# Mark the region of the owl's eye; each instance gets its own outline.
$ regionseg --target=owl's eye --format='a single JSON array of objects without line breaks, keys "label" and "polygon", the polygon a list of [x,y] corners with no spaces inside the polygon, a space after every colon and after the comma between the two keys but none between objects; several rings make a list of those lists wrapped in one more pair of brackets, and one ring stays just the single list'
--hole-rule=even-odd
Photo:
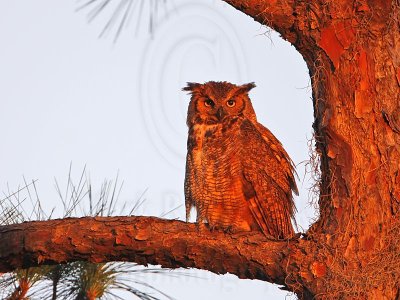
[{"label": "owl's eye", "polygon": [[214,102],[210,99],[206,99],[204,102],[205,106],[210,107],[210,106],[214,106]]},{"label": "owl's eye", "polygon": [[231,99],[226,102],[226,103],[228,107],[234,107],[236,103],[235,100]]}]

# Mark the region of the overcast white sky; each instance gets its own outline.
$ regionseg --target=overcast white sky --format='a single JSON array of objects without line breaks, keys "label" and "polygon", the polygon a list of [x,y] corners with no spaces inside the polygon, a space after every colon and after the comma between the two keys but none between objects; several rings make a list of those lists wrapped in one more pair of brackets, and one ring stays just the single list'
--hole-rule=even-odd
[{"label": "overcast white sky", "polygon": [[[95,190],[99,189],[104,178],[113,179],[117,173],[124,184],[119,201],[132,203],[146,190],[146,201],[139,210],[139,214],[156,216],[180,206],[166,217],[184,219],[184,204],[183,186],[187,131],[185,120],[189,97],[181,89],[187,81],[225,80],[240,84],[253,81],[258,85],[250,94],[259,120],[279,138],[298,167],[300,196],[295,199],[298,210],[297,221],[303,228],[307,229],[314,211],[308,206],[308,188],[311,184],[307,176],[304,182],[304,161],[308,159],[307,139],[311,139],[312,107],[309,77],[305,62],[292,46],[248,17],[220,1],[206,0],[169,0],[160,8],[152,36],[147,32],[148,20],[145,8],[140,28],[136,30],[134,16],[116,44],[112,43],[112,34],[106,39],[96,38],[107,20],[101,17],[93,24],[86,24],[86,11],[74,12],[79,4],[66,1],[36,0],[0,0],[0,135],[2,143],[0,150],[0,191],[17,190],[23,183],[22,175],[28,180],[37,179],[38,194],[47,210],[55,206],[59,217],[62,209],[54,187],[54,177],[64,183],[72,161],[73,175],[77,182],[85,164]],[[218,276],[207,272],[189,271],[203,278],[149,278],[150,282],[177,299],[284,299],[287,293],[270,284],[258,281],[240,280],[232,275]]]}]

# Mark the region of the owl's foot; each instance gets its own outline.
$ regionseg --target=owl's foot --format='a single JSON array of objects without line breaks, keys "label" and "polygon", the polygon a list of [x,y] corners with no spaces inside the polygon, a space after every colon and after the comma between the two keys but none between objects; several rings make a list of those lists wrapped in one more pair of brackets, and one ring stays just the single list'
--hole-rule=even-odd
[{"label": "owl's foot", "polygon": [[230,225],[227,229],[227,227],[223,227],[220,225],[209,225],[209,230],[212,232],[217,231],[226,232],[224,233],[230,232],[231,228],[231,227]]},{"label": "owl's foot", "polygon": [[223,231],[228,234],[233,234],[237,232],[238,232],[233,226],[229,226],[225,228],[224,227]]},{"label": "owl's foot", "polygon": [[205,223],[201,222],[197,222],[196,224],[197,232],[199,233],[203,233],[208,231],[208,229]]},{"label": "owl's foot", "polygon": [[209,230],[212,232],[217,231],[223,232],[228,234],[232,234],[238,231],[237,230],[234,226],[231,226],[225,227],[218,225],[212,225],[214,226],[209,226]]},{"label": "owl's foot", "polygon": [[307,240],[307,238],[306,234],[301,233],[299,232],[300,233],[295,233],[293,236],[288,238],[288,240],[297,240],[301,238],[303,235]]},{"label": "owl's foot", "polygon": [[197,224],[197,231],[200,233],[206,231],[215,232],[213,231],[223,232],[227,234],[239,234],[245,235],[249,233],[249,231],[245,230],[240,230],[242,229],[236,227],[232,225],[226,227],[219,225],[211,225],[207,223],[199,222]]},{"label": "owl's foot", "polygon": [[211,232],[218,231],[219,230],[219,226],[215,225],[209,225],[208,223],[208,228]]}]

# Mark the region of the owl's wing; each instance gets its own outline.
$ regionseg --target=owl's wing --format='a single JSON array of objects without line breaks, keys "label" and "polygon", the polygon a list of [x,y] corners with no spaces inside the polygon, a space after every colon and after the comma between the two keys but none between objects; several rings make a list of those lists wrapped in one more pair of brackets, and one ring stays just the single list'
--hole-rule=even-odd
[{"label": "owl's wing", "polygon": [[289,157],[278,140],[273,136],[271,132],[260,124],[254,124],[248,120],[244,120],[241,125],[240,129],[241,139],[244,143],[241,148],[242,153],[241,157],[249,158],[242,160],[243,173],[242,184],[245,197],[248,202],[251,211],[256,221],[263,232],[267,235],[271,235],[276,238],[287,238],[293,236],[294,232],[291,220],[295,211],[295,206],[293,201],[292,190],[296,192],[297,189],[293,173],[294,169]]},{"label": "owl's wing", "polygon": [[284,167],[284,169],[292,191],[297,195],[299,194],[295,178],[297,174],[295,170],[294,164],[278,139],[273,135],[271,131],[258,122],[255,125],[257,129],[261,134],[266,143],[269,145],[272,151],[276,157]]}]

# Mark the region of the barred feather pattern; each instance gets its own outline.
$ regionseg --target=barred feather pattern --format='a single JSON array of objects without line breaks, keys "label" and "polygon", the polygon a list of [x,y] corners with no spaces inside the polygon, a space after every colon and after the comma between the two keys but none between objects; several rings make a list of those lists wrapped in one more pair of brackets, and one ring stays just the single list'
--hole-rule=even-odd
[{"label": "barred feather pattern", "polygon": [[[295,212],[295,208],[292,192],[297,193],[293,164],[280,142],[276,138],[269,130],[257,122],[256,117],[247,93],[254,85],[237,86],[226,82],[210,82],[203,85],[198,84],[189,86],[185,89],[192,93],[192,99],[189,105],[188,122],[189,128],[185,183],[185,199],[187,219],[188,221],[192,207],[197,211],[197,224],[207,223],[210,228],[232,232],[257,230],[263,232],[266,236],[278,239],[285,239],[294,236],[294,230],[291,221]],[[234,106],[226,106],[228,101],[234,99]]]}]

